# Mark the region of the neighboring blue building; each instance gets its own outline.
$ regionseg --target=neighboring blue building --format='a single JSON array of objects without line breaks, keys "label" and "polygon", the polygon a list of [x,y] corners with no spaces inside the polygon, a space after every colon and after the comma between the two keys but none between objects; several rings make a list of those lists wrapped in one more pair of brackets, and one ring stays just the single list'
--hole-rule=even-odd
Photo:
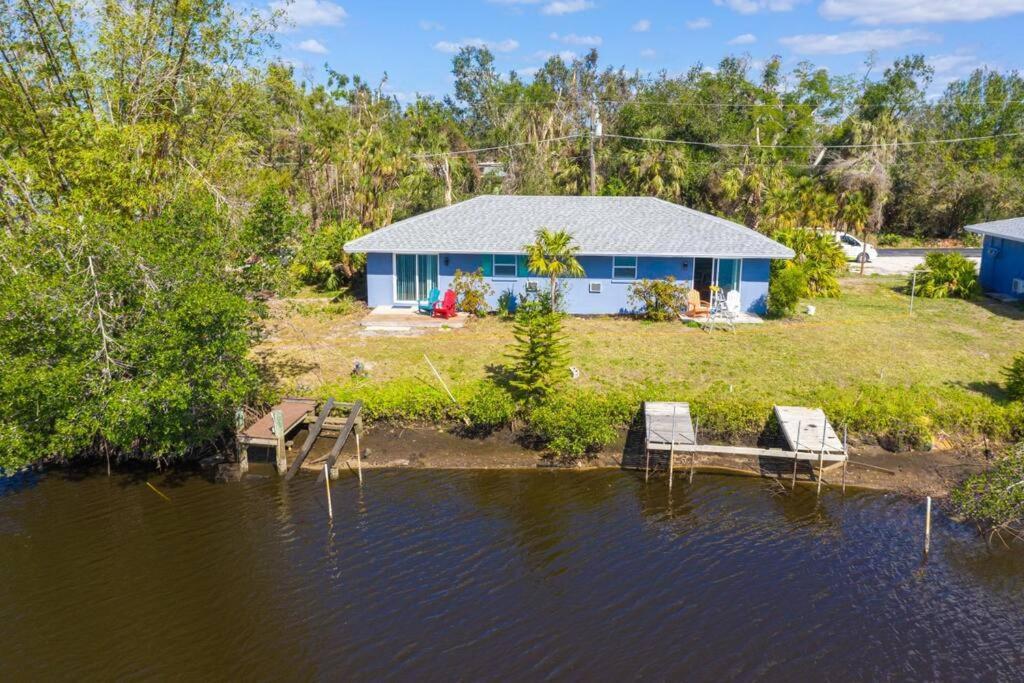
[{"label": "neighboring blue building", "polygon": [[980,282],[984,291],[1002,298],[1024,299],[1024,217],[1020,217],[967,226],[966,230],[983,236]]},{"label": "neighboring blue building", "polygon": [[481,270],[495,291],[490,301],[494,307],[503,291],[519,296],[542,289],[547,280],[528,272],[524,250],[540,228],[569,231],[580,248],[579,260],[586,273],[585,277],[568,279],[562,284],[567,312],[574,314],[614,314],[634,312],[628,300],[629,286],[638,279],[659,279],[671,276],[700,290],[706,299],[712,284],[739,291],[744,311],[760,314],[766,310],[771,259],[789,259],[795,254],[790,249],[742,225],[655,198],[635,197],[582,197],[485,195],[398,222],[344,245],[347,252],[367,254],[367,297],[369,306],[412,306],[433,288],[447,289],[457,269],[466,272]]}]

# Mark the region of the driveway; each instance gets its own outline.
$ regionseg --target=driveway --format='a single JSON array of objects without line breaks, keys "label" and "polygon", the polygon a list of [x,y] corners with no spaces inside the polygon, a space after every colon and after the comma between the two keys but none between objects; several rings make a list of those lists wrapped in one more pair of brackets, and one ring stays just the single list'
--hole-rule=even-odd
[{"label": "driveway", "polygon": [[[911,250],[879,250],[878,258],[865,266],[864,274],[897,275],[911,274],[915,267],[923,263],[925,254],[935,250]],[[964,252],[977,252],[975,253],[964,253],[968,258],[977,265],[980,261],[980,250],[950,250]],[[850,262],[850,270],[854,273],[859,273],[859,264]],[[890,253],[896,251],[899,255]],[[908,255],[904,252],[913,252]]]},{"label": "driveway", "polygon": [[880,257],[907,257],[914,256],[923,257],[925,254],[933,252],[944,252],[959,253],[970,258],[980,258],[982,252],[981,248],[909,248],[895,249],[881,248],[877,250]]}]

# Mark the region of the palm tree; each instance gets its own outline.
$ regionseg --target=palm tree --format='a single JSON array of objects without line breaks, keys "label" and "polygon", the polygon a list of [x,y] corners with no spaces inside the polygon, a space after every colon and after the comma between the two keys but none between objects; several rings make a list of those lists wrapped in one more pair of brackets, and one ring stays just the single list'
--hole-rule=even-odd
[{"label": "palm tree", "polygon": [[866,228],[870,215],[870,209],[861,192],[852,192],[844,195],[841,213],[847,232],[860,232],[863,244],[862,255],[860,259],[860,274],[863,275],[866,260],[867,240]]},{"label": "palm tree", "polygon": [[559,278],[585,276],[585,271],[576,257],[579,247],[573,243],[572,235],[564,230],[553,231],[547,228],[542,228],[537,231],[535,241],[531,244],[523,246],[527,256],[529,270],[540,275],[549,277],[550,281],[551,309],[556,311],[558,307],[557,292],[557,283]]}]

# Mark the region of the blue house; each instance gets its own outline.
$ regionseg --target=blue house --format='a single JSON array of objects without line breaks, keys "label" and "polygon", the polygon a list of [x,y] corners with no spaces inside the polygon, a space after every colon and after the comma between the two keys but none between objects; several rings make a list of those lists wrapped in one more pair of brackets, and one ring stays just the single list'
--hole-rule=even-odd
[{"label": "blue house", "polygon": [[503,292],[521,295],[542,290],[547,280],[529,271],[523,248],[534,241],[537,229],[567,230],[573,237],[586,276],[566,280],[562,286],[566,310],[573,314],[613,314],[633,312],[628,296],[630,286],[637,280],[672,277],[695,288],[706,298],[712,285],[739,292],[743,310],[757,314],[765,313],[771,260],[792,258],[794,254],[790,249],[742,225],[655,198],[641,197],[509,196],[485,195],[394,223],[344,245],[348,253],[367,253],[367,297],[369,306],[410,306],[427,297],[432,288],[447,289],[456,271],[481,271],[493,288],[492,307]]},{"label": "blue house", "polygon": [[966,230],[983,236],[983,244],[980,274],[980,282],[983,290],[1000,298],[1024,299],[1024,217],[1020,217],[966,226]]}]

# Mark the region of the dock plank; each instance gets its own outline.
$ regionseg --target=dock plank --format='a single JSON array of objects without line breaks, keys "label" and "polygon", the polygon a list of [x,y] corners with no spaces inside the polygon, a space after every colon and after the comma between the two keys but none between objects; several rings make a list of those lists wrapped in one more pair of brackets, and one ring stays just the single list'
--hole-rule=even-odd
[{"label": "dock plank", "polygon": [[277,442],[276,436],[273,432],[273,412],[279,410],[283,413],[285,434],[289,433],[305,420],[308,415],[316,409],[316,400],[310,399],[286,398],[247,428],[238,437],[238,441],[243,444],[248,445],[275,446]]},{"label": "dock plank", "polygon": [[775,406],[774,410],[782,433],[789,448],[794,451],[818,453],[823,451],[827,453],[845,453],[844,445],[836,434],[822,409],[790,406]]},{"label": "dock plank", "polygon": [[648,450],[668,450],[685,445],[693,445],[695,441],[695,434],[688,403],[679,402],[644,402],[645,424],[645,440]]}]

